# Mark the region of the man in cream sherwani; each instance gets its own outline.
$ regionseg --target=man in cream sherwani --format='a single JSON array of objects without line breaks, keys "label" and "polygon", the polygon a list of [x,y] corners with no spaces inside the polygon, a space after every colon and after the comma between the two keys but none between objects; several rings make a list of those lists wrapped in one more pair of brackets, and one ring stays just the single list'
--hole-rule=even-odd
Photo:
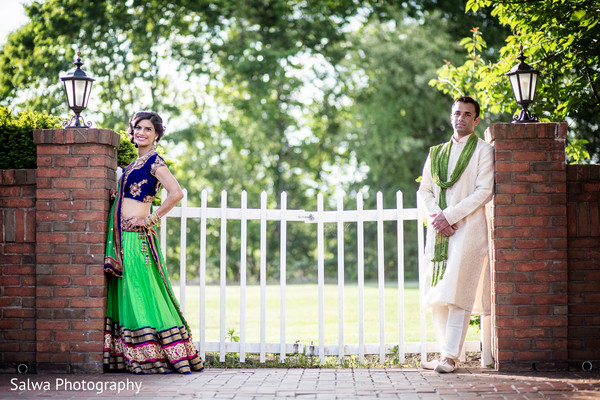
[{"label": "man in cream sherwani", "polygon": [[488,251],[488,239],[485,206],[492,198],[494,178],[494,158],[493,147],[477,137],[473,132],[479,121],[479,104],[473,98],[464,96],[456,100],[452,106],[451,119],[454,134],[448,143],[432,147],[424,166],[418,196],[423,202],[429,215],[427,228],[426,259],[430,260],[425,279],[426,285],[424,301],[425,306],[432,311],[437,340],[441,347],[441,359],[422,363],[422,367],[443,373],[454,371],[464,342],[475,300],[476,293]]}]

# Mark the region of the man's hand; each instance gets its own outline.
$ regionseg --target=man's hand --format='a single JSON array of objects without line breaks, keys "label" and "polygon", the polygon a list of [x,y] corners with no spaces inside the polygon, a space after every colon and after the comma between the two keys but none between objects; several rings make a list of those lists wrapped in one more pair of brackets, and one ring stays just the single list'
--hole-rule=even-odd
[{"label": "man's hand", "polygon": [[453,235],[458,228],[454,225],[450,225],[446,219],[442,211],[436,213],[429,216],[433,218],[432,225],[436,232],[448,237]]}]

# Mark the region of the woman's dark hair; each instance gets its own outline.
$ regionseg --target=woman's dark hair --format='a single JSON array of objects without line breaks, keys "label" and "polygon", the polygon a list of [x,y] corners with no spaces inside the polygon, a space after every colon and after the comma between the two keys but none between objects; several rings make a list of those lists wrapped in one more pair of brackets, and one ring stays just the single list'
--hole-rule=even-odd
[{"label": "woman's dark hair", "polygon": [[158,135],[156,140],[158,143],[164,134],[165,128],[162,123],[163,123],[162,119],[157,113],[150,111],[138,111],[133,115],[129,121],[129,126],[127,132],[129,136],[132,143],[137,147],[138,147],[134,140],[134,130],[139,121],[144,120],[149,120],[154,126],[155,131]]}]

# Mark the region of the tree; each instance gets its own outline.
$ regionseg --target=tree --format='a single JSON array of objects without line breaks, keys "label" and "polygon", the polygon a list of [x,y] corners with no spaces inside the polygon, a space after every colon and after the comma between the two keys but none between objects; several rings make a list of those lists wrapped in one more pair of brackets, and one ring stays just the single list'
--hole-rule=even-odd
[{"label": "tree", "polygon": [[437,21],[442,20],[445,27],[444,31],[454,41],[458,42],[464,37],[466,32],[476,27],[485,32],[488,42],[485,50],[487,57],[493,57],[503,45],[505,37],[510,34],[510,30],[500,24],[497,19],[492,16],[492,9],[480,8],[475,12],[467,7],[467,2],[463,0],[414,0],[405,5],[409,16],[415,18],[420,19],[436,12],[437,19],[430,19],[424,22],[425,25],[429,26],[433,29],[437,28]]},{"label": "tree", "polygon": [[172,3],[167,4],[157,1],[116,2],[103,0],[86,1],[64,0],[47,0],[43,2],[34,2],[25,6],[30,21],[8,37],[0,55],[0,66],[3,72],[0,82],[0,101],[8,102],[25,97],[26,101],[19,105],[24,108],[43,109],[55,114],[64,112],[63,97],[58,79],[59,73],[67,69],[77,50],[81,50],[85,66],[97,79],[91,106],[97,110],[99,124],[117,129],[125,129],[128,118],[138,109],[151,108],[159,112],[169,111],[176,114],[177,109],[172,106],[171,99],[178,94],[172,90],[165,61],[172,53],[175,57],[192,23],[186,17],[187,9]]},{"label": "tree", "polygon": [[565,121],[569,123],[571,144],[589,140],[589,152],[596,161],[600,155],[600,138],[597,133],[600,122],[600,62],[600,18],[596,2],[584,0],[562,1],[539,1],[495,2],[488,0],[470,0],[467,4],[467,9],[476,12],[485,7],[492,10],[492,15],[496,16],[501,24],[510,28],[513,34],[507,37],[504,45],[496,58],[487,59],[474,39],[470,44],[478,54],[458,69],[449,64],[439,70],[440,78],[434,84],[446,93],[453,92],[453,86],[459,87],[470,79],[475,82],[474,87],[485,110],[496,114],[514,112],[515,106],[508,79],[504,75],[517,62],[515,58],[523,44],[526,62],[541,72],[535,101],[531,107],[542,121]]}]

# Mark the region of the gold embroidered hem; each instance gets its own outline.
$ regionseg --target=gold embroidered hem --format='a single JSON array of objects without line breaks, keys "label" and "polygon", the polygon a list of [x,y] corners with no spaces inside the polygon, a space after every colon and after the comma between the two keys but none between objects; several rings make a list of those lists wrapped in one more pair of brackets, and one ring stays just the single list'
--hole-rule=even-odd
[{"label": "gold embroidered hem", "polygon": [[120,326],[110,318],[107,317],[104,338],[104,365],[107,370],[125,370],[137,374],[169,373],[173,372],[186,373],[203,370],[204,364],[191,340],[185,327],[175,327],[159,332],[152,328],[147,327],[138,329],[133,331]]}]

